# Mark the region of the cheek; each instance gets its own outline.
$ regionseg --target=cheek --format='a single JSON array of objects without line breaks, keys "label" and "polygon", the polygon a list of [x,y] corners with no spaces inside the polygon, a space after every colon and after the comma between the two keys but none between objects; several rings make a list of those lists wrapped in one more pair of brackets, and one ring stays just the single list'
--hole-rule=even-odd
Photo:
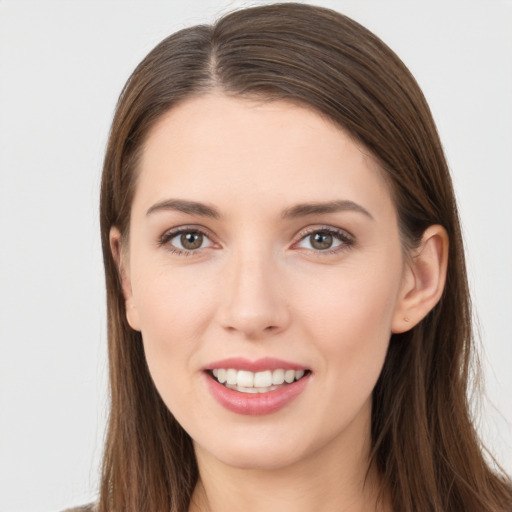
[{"label": "cheek", "polygon": [[370,266],[361,268],[347,268],[338,273],[334,272],[330,274],[318,274],[313,278],[302,283],[301,290],[297,289],[293,292],[295,297],[301,297],[301,315],[314,325],[316,332],[326,339],[330,338],[329,333],[349,339],[360,340],[363,332],[383,332],[390,334],[391,319],[397,303],[400,278],[400,270],[389,268],[384,272]]},{"label": "cheek", "polygon": [[143,271],[136,277],[134,285],[134,293],[141,322],[142,330],[151,334],[150,338],[171,345],[176,341],[180,345],[187,345],[194,336],[211,317],[212,305],[209,290],[213,285],[210,279],[206,279],[190,268],[164,268],[157,272]]},{"label": "cheek", "polygon": [[[400,269],[390,267],[387,272],[376,270],[360,271],[353,269],[336,277],[332,276],[328,279],[316,281],[313,291],[303,296],[301,308],[302,313],[297,315],[303,319],[303,326],[309,339],[313,340],[322,356],[323,362],[332,389],[346,389],[352,397],[356,397],[355,389],[359,389],[362,395],[370,393],[380,373],[386,354],[391,334],[391,325],[399,291]],[[300,296],[297,289],[295,296]]]},{"label": "cheek", "polygon": [[179,389],[184,398],[189,391],[182,386],[184,379],[193,368],[193,357],[198,348],[202,333],[212,319],[212,304],[208,290],[209,284],[192,275],[184,274],[183,269],[168,269],[155,274],[148,271],[142,272],[135,278],[134,289],[146,358],[152,377],[168,406],[172,408],[173,396],[167,396],[166,390]]}]

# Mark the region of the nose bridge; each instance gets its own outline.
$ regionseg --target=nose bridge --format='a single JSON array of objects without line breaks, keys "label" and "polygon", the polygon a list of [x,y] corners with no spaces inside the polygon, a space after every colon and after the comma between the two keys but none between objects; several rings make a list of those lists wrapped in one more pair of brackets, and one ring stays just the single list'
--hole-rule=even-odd
[{"label": "nose bridge", "polygon": [[275,333],[285,328],[289,320],[288,308],[283,294],[281,278],[275,259],[269,250],[254,247],[251,243],[240,247],[233,253],[226,270],[226,287],[223,292],[222,311],[222,322],[224,327],[232,331],[237,331],[247,337],[260,337],[271,333]]}]

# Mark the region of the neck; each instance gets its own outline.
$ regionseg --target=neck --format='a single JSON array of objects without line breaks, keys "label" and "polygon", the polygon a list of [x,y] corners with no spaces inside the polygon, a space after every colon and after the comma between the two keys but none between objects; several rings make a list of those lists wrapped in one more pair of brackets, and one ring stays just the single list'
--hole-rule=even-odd
[{"label": "neck", "polygon": [[390,512],[391,508],[385,495],[380,493],[380,479],[378,473],[374,467],[369,468],[370,438],[368,425],[367,436],[357,436],[362,441],[354,444],[354,437],[338,438],[327,444],[320,450],[309,456],[282,467],[270,468],[240,468],[227,465],[199,447],[195,447],[200,477],[192,498],[189,512],[223,512],[227,510],[244,510],[244,512],[260,512],[264,510],[294,510],[294,512],[333,512]]}]

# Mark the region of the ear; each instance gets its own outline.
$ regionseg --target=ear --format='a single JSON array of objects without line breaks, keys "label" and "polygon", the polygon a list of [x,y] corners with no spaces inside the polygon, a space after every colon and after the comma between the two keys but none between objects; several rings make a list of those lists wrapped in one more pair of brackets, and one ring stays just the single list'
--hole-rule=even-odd
[{"label": "ear", "polygon": [[420,246],[413,252],[406,268],[398,303],[392,321],[392,333],[401,333],[409,330],[421,321],[433,308],[441,298],[445,286],[447,267],[449,242],[446,230],[441,225],[433,225],[425,230]]},{"label": "ear", "polygon": [[109,234],[110,246],[113,258],[118,269],[119,277],[121,282],[123,294],[125,301],[125,308],[127,321],[131,328],[140,332],[139,321],[139,317],[133,295],[131,283],[129,262],[128,259],[128,251],[126,247],[123,247],[121,233],[117,227],[112,227]]}]

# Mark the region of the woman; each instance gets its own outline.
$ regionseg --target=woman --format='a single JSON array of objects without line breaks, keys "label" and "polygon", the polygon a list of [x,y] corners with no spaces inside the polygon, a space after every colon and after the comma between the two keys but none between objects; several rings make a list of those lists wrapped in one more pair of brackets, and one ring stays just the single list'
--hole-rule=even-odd
[{"label": "woman", "polygon": [[332,11],[300,4],[283,4],[248,9],[229,14],[212,26],[200,26],[178,32],[158,45],[136,69],[120,97],[106,154],[102,184],[101,223],[108,298],[109,351],[112,401],[98,510],[247,511],[280,506],[290,510],[405,511],[506,511],[512,507],[511,483],[488,466],[469,416],[466,392],[471,360],[471,315],[460,229],[452,186],[436,129],[422,94],[406,67],[379,39],[358,24]]}]

